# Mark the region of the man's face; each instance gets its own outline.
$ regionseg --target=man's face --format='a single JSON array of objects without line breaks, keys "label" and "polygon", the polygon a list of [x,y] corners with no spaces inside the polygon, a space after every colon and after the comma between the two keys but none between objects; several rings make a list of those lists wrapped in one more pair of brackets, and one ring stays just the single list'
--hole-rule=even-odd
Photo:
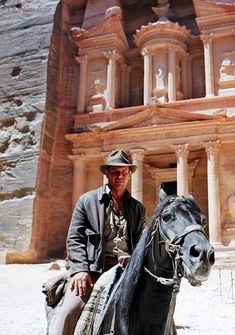
[{"label": "man's face", "polygon": [[107,169],[107,171],[106,175],[108,179],[109,185],[111,190],[115,189],[124,190],[126,187],[129,180],[130,180],[131,174],[129,167],[112,166]]}]

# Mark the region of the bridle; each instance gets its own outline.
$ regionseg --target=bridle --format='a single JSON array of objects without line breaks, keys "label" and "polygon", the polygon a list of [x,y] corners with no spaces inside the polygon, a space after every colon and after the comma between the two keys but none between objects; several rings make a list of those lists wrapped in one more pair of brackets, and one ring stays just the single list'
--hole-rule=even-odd
[{"label": "bridle", "polygon": [[194,231],[199,231],[203,233],[207,238],[207,236],[202,225],[198,224],[193,224],[186,227],[182,232],[171,239],[166,235],[162,229],[161,224],[161,214],[164,209],[169,203],[180,200],[181,202],[185,202],[191,204],[185,197],[181,196],[177,196],[173,197],[170,197],[161,209],[160,213],[158,214],[154,223],[150,239],[145,248],[153,247],[153,242],[158,231],[163,241],[159,242],[160,244],[161,242],[165,243],[165,250],[172,260],[173,268],[173,278],[166,278],[157,276],[144,266],[144,271],[152,278],[157,282],[167,286],[173,286],[172,295],[168,315],[165,328],[164,335],[169,335],[171,329],[175,307],[177,293],[179,292],[181,280],[182,276],[178,270],[180,262],[180,253],[181,243],[185,236],[189,234]]}]

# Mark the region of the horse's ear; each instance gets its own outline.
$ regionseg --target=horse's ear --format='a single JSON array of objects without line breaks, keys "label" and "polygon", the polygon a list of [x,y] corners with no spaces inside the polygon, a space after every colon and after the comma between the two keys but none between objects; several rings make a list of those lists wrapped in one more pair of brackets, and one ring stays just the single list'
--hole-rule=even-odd
[{"label": "horse's ear", "polygon": [[195,203],[195,200],[192,194],[193,193],[190,193],[186,195],[185,198],[190,201],[194,201]]},{"label": "horse's ear", "polygon": [[162,186],[162,184],[161,184],[158,189],[157,191],[157,195],[158,195],[160,201],[163,201],[167,196],[167,194],[164,190]]}]

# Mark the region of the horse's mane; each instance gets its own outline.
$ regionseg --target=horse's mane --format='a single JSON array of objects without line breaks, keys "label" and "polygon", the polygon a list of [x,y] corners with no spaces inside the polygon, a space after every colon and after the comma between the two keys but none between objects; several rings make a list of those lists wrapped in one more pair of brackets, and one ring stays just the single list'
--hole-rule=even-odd
[{"label": "horse's mane", "polygon": [[113,299],[115,301],[111,301],[111,306],[116,304],[116,315],[117,321],[121,330],[121,335],[126,335],[135,334],[137,316],[136,318],[137,313],[136,308],[137,304],[135,302],[138,294],[141,281],[141,276],[143,272],[143,266],[144,260],[148,250],[147,245],[151,238],[151,235],[156,218],[170,199],[167,196],[163,201],[159,203],[155,210],[153,215],[145,229],[144,229],[140,239],[128,263],[122,276],[122,280]]},{"label": "horse's mane", "polygon": [[180,202],[187,202],[190,206],[194,206],[199,212],[201,212],[199,207],[192,195],[187,195],[183,197],[171,196],[173,195],[167,196],[158,203],[152,216],[144,230],[138,243],[123,273],[121,282],[114,296],[110,302],[111,309],[116,308],[116,325],[119,330],[120,334],[124,335],[137,334],[137,322],[140,313],[137,309],[142,283],[144,263],[148,250],[148,244],[152,237],[152,233],[155,227],[156,219],[162,211],[165,206],[173,199],[177,200]]}]

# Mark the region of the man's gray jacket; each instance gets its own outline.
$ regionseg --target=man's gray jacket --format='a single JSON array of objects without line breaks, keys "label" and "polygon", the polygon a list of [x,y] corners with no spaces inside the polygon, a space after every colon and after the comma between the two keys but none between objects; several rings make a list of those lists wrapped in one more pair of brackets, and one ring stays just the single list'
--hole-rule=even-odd
[{"label": "man's gray jacket", "polygon": [[[82,195],[76,204],[71,221],[67,239],[67,249],[68,263],[70,271],[70,275],[84,271],[92,271],[102,273],[105,263],[105,248],[104,225],[105,220],[110,204],[110,196],[105,190],[105,185],[95,190],[90,191]],[[135,199],[126,191],[121,203],[121,210],[124,216],[127,220],[127,228],[129,240],[129,249],[132,252],[139,239],[144,227],[145,217],[145,208],[140,202]]]}]

